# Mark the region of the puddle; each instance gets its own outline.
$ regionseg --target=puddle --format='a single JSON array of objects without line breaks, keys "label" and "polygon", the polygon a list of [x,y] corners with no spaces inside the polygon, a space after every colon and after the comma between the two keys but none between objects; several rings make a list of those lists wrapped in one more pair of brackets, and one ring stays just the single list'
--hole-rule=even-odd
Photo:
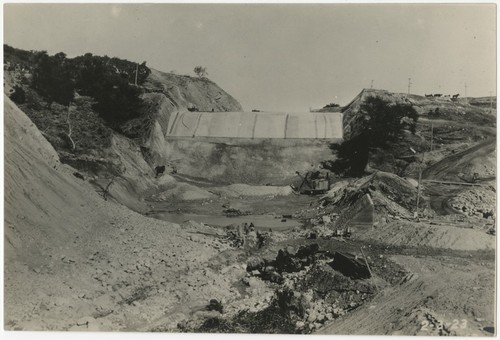
[{"label": "puddle", "polygon": [[183,213],[161,212],[156,212],[149,215],[148,216],[158,219],[180,224],[188,220],[192,220],[201,223],[216,227],[225,227],[234,224],[253,223],[257,230],[283,230],[292,229],[303,225],[301,221],[290,219],[282,222],[282,218],[276,218],[275,215],[249,215],[232,217],[209,215]]}]

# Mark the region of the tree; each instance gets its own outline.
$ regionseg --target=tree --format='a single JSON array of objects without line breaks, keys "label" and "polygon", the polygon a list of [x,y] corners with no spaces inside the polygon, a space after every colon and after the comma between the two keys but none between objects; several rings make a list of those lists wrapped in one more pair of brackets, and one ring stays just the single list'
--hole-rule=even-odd
[{"label": "tree", "polygon": [[17,85],[15,85],[13,89],[13,93],[10,95],[10,99],[16,103],[17,104],[24,104],[26,101],[26,94],[24,90],[21,86]]},{"label": "tree", "polygon": [[65,132],[66,135],[70,141],[72,146],[72,151],[75,151],[76,147],[76,143],[72,137],[72,133],[73,131],[71,122],[70,118],[71,112],[71,102],[68,106],[67,114],[67,118],[66,122],[68,126],[68,132]]},{"label": "tree", "polygon": [[378,147],[385,147],[387,142],[392,142],[398,139],[404,129],[409,129],[413,134],[415,132],[418,115],[414,108],[410,105],[406,104],[393,104],[379,97],[370,97],[360,106],[360,114],[362,118],[362,123],[360,129],[366,136],[372,145]]},{"label": "tree", "polygon": [[[141,92],[140,88],[134,86],[130,83],[135,75],[137,64],[121,60],[116,58],[110,59],[106,57],[91,56],[91,54],[87,54],[82,57],[75,58],[76,80],[76,87],[82,95],[93,97],[97,102],[92,106],[94,110],[98,112],[102,118],[112,125],[117,125],[140,114],[143,102],[140,96]],[[141,67],[147,74],[146,69],[150,71],[143,62],[139,67],[139,76],[141,76]],[[117,69],[122,71],[116,72]]]},{"label": "tree", "polygon": [[47,100],[49,105],[54,102],[67,106],[74,99],[74,84],[65,54],[61,52],[52,57],[48,55],[46,51],[42,51],[35,55],[35,66],[33,71],[32,84],[33,88]]},{"label": "tree", "polygon": [[331,148],[337,152],[338,159],[332,162],[331,161],[323,162],[324,167],[335,172],[357,177],[362,176],[369,159],[369,151],[370,147],[388,148],[391,144],[399,139],[406,128],[415,134],[418,116],[417,112],[411,105],[405,104],[393,104],[379,97],[370,97],[360,106],[358,133],[352,138],[345,141],[340,145],[332,145]]},{"label": "tree", "polygon": [[200,78],[205,78],[208,74],[206,70],[206,67],[198,66],[197,65],[194,69],[194,73]]}]

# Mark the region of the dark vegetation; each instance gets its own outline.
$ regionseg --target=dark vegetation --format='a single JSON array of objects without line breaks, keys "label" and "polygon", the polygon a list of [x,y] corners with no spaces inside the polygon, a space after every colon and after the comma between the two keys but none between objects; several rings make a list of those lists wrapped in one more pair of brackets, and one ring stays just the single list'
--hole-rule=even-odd
[{"label": "dark vegetation", "polygon": [[11,99],[17,104],[24,104],[26,101],[26,93],[22,87],[18,85],[15,85],[13,89],[14,90],[10,96]]},{"label": "dark vegetation", "polygon": [[283,300],[291,297],[288,295],[284,298],[284,294],[278,295],[278,293],[269,306],[262,311],[256,312],[251,312],[247,310],[240,311],[233,319],[227,319],[216,317],[208,318],[198,329],[192,330],[184,330],[181,326],[179,330],[184,331],[206,333],[254,333],[289,334],[300,333],[295,330],[295,321],[293,316],[289,315],[292,311],[287,310],[284,306]]},{"label": "dark vegetation", "polygon": [[326,105],[322,108],[331,108],[340,107],[340,105],[335,103],[331,103]]},{"label": "dark vegetation", "polygon": [[401,138],[405,130],[407,130],[414,134],[416,130],[416,123],[418,119],[418,115],[415,109],[409,104],[393,104],[379,97],[369,97],[360,107],[361,124],[359,134],[339,145],[335,144],[331,144],[331,149],[337,153],[338,158],[334,161],[326,161],[322,163],[324,168],[343,175],[358,177],[363,176],[365,168],[368,162],[370,150],[375,148],[386,149],[390,148],[393,143],[397,143]]},{"label": "dark vegetation", "polygon": [[137,64],[116,58],[94,56],[88,53],[83,56],[75,58],[72,60],[76,90],[83,95],[93,97],[97,103],[93,105],[93,109],[99,113],[103,119],[112,124],[121,123],[127,120],[137,117],[140,112],[142,104],[140,97],[141,91],[139,87],[135,86],[135,71],[138,70],[137,79],[137,84],[142,84],[145,80],[151,71],[146,67],[145,62],[138,66]]},{"label": "dark vegetation", "polygon": [[197,77],[201,78],[205,78],[208,74],[206,67],[198,66],[197,65],[194,69],[194,73],[195,73]]},{"label": "dark vegetation", "polygon": [[[142,105],[142,101],[140,97],[141,90],[137,85],[142,84],[151,72],[144,61],[141,65],[123,59],[95,56],[89,53],[75,58],[69,58],[61,52],[49,57],[48,52],[24,51],[4,45],[5,60],[8,64],[7,70],[21,69],[32,75],[28,82],[29,87],[37,92],[46,103],[49,108],[53,102],[67,106],[75,99],[75,93],[93,98],[92,109],[98,113],[108,124],[115,128],[120,124],[139,115]],[[20,94],[15,96],[16,100],[22,99]]]},{"label": "dark vegetation", "polygon": [[151,72],[144,62],[140,64],[117,58],[95,56],[89,53],[75,58],[68,58],[63,52],[50,56],[44,51],[25,51],[4,45],[4,70],[15,80],[9,97],[25,111],[40,130],[57,150],[74,154],[90,154],[109,146],[113,129],[121,132],[123,123],[142,114],[143,102],[140,96],[142,92],[141,86]]},{"label": "dark vegetation", "polygon": [[33,51],[28,51],[14,48],[8,45],[4,44],[4,65],[7,61],[10,64],[6,70],[13,71],[17,68],[24,69],[31,69],[33,65],[33,55],[37,52]]}]

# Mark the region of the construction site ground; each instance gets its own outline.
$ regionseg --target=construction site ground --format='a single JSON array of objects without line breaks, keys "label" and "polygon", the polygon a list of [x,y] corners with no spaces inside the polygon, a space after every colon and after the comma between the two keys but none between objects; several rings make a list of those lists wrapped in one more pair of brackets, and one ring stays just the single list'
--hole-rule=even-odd
[{"label": "construction site ground", "polygon": [[[318,217],[330,214],[335,210],[320,203],[319,197],[293,194],[278,196],[246,196],[226,197],[220,194],[205,202],[185,201],[167,205],[157,202],[150,205],[154,211],[166,209],[171,212],[224,215],[224,209],[230,207],[248,215],[249,224],[252,216],[269,214],[279,221],[285,216],[301,222],[301,227],[276,229],[267,245],[261,249],[238,250],[235,259],[242,262],[255,256],[271,259],[282,249],[289,249],[291,253],[305,245],[317,243],[322,251],[351,253],[360,256],[363,249],[373,273],[372,281],[377,288],[376,293],[362,301],[357,301],[356,307],[328,321],[312,321],[304,327],[301,320],[293,319],[296,327],[270,328],[261,332],[284,331],[302,333],[316,332],[327,334],[464,335],[492,336],[495,331],[494,303],[495,299],[495,259],[496,237],[486,232],[495,226],[495,216],[484,218],[483,212],[475,214],[459,209],[456,204],[470,201],[473,194],[479,197],[495,215],[495,138],[482,141],[454,142],[441,146],[427,156],[428,167],[423,171],[423,199],[429,202],[429,217],[423,212],[420,221],[394,216],[378,220],[372,228],[357,228],[349,238],[338,238],[319,234],[311,239],[310,231]],[[234,321],[228,324],[217,322],[202,327],[191,325],[185,331],[235,331],[252,332],[252,327],[230,314],[221,318]],[[262,312],[274,302],[268,295],[264,304],[257,303],[254,313]],[[250,308],[248,302],[235,303],[239,311]],[[480,177],[472,182],[468,176],[476,171]],[[268,283],[268,294],[277,286]],[[446,125],[450,121],[436,121],[436,125]]]},{"label": "construction site ground", "polygon": [[[255,215],[268,214],[279,222],[284,215],[301,223],[300,227],[275,229],[268,244],[261,249],[250,249],[228,250],[225,255],[220,254],[226,264],[239,263],[244,266],[248,259],[257,256],[270,259],[276,256],[280,249],[289,249],[292,253],[304,245],[317,244],[323,251],[352,253],[360,256],[363,249],[374,276],[373,281],[377,283],[377,292],[369,299],[363,300],[345,314],[326,322],[310,322],[313,326],[302,328],[301,321],[296,321],[295,327],[261,329],[262,332],[274,332],[340,334],[458,335],[491,335],[495,322],[494,310],[495,292],[495,237],[486,233],[487,228],[494,225],[494,221],[479,220],[460,214],[449,204],[449,200],[470,187],[455,185],[427,186],[424,194],[431,198],[431,207],[436,209],[436,216],[418,221],[387,217],[384,223],[376,223],[375,227],[355,230],[350,238],[321,237],[310,239],[309,233],[313,219],[333,212],[329,207],[323,207],[319,202],[319,196],[295,195],[260,197],[217,197],[204,202],[194,201],[177,202],[173,204],[151,203],[153,210],[167,209],[180,214],[191,212],[199,215],[216,214],[223,216],[225,207],[231,207],[252,215],[240,217],[250,223]],[[263,301],[255,301],[255,297],[244,298],[240,301],[234,301],[227,308],[234,312],[215,316],[229,321],[238,311],[251,310],[255,313],[263,312],[272,302],[273,290],[280,288],[267,282],[264,289],[252,274],[245,296],[258,287],[267,292]],[[219,322],[202,327],[195,323],[180,328],[184,331],[222,332],[229,331],[252,332],[252,327],[233,320],[241,328],[235,328]],[[232,283],[237,285],[243,277],[239,278]]]},{"label": "construction site ground", "polygon": [[[167,176],[149,179],[166,187],[143,198],[149,212],[141,215],[111,199],[105,201],[89,181],[75,177],[76,169],[61,163],[56,152],[33,123],[10,101],[6,98],[6,143],[5,286],[4,327],[9,330],[133,331],[303,333],[393,335],[468,335],[493,336],[496,331],[495,316],[495,211],[490,212],[490,192],[497,190],[491,177],[496,175],[491,160],[495,150],[490,141],[469,141],[460,157],[445,154],[424,172],[424,180],[455,181],[466,183],[471,173],[478,173],[480,186],[438,184],[424,184],[419,220],[411,217],[416,193],[415,180],[381,172],[369,174],[362,179],[340,179],[325,197],[298,195],[288,186],[229,184],[192,179],[180,180]],[[353,228],[351,237],[335,237],[331,231],[336,218],[359,194],[371,193],[376,204],[374,225]],[[240,222],[217,227],[180,218],[179,223],[159,219],[161,212],[222,217],[225,221],[235,218],[251,223],[253,216],[266,216],[278,225],[290,220],[299,224],[290,228],[264,228],[246,232]],[[332,260],[339,253],[356,255],[352,266],[369,264],[371,277],[341,271]],[[485,205],[480,211],[473,211],[478,196]]]}]

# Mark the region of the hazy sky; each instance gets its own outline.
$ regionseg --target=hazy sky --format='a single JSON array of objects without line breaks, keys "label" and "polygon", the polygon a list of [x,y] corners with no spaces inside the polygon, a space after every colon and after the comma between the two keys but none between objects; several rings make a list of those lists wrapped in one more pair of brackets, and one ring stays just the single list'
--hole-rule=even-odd
[{"label": "hazy sky", "polygon": [[11,4],[4,7],[4,42],[18,48],[48,51],[52,54],[62,51],[71,57],[89,52],[99,55],[115,56],[139,62],[146,61],[148,66],[167,72],[173,70],[180,74],[191,74],[195,65],[207,66],[209,77],[237,99],[246,110],[257,109],[277,111],[307,111],[309,107],[320,107],[331,102],[345,104],[374,80],[373,87],[398,92],[407,92],[408,78],[412,78],[411,93],[464,94],[464,86],[467,82],[467,95],[486,96],[496,88],[496,22],[495,5],[374,5],[358,4],[272,5],[224,4],[220,5],[164,4]]}]

